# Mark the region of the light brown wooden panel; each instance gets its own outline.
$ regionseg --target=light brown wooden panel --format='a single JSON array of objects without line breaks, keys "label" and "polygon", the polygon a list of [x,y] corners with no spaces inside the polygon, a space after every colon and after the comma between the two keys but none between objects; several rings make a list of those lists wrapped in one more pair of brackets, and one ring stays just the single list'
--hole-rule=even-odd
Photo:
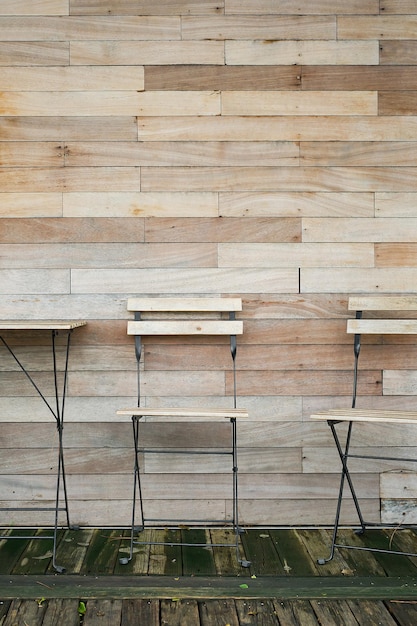
[{"label": "light brown wooden panel", "polygon": [[361,293],[368,292],[389,293],[408,292],[411,286],[417,278],[417,274],[415,268],[396,268],[393,270],[389,268],[363,269],[357,268],[354,270],[336,268],[332,270],[320,269],[301,268],[301,292],[306,293],[318,293],[322,291],[324,284],[330,293]]},{"label": "light brown wooden panel", "polygon": [[68,15],[68,0],[4,0],[1,5],[0,10],[0,15],[14,15],[12,16],[25,15]]},{"label": "light brown wooden panel", "polygon": [[75,243],[62,246],[62,244],[22,244],[2,245],[2,268],[23,268],[27,267],[36,268],[86,268],[93,267],[98,268],[177,267],[217,267],[217,247],[213,244],[192,243],[186,244],[182,243],[162,244],[124,243]]},{"label": "light brown wooden panel", "polygon": [[307,267],[311,266],[322,267],[374,267],[374,248],[372,244],[315,244],[301,243],[297,244],[291,243],[254,243],[250,244],[237,243],[219,244],[219,267],[238,267],[242,265],[242,257],[246,263],[253,267]]},{"label": "light brown wooden panel", "polygon": [[[310,371],[307,377],[304,371],[285,370],[275,371],[266,370],[255,372],[249,372],[243,371],[239,373],[238,392],[243,397],[247,392],[251,395],[261,395],[265,393],[280,395],[321,395],[325,393],[331,393],[335,395],[349,395],[352,388],[351,372],[331,371]],[[359,383],[359,395],[381,395],[381,384],[379,373],[365,372]],[[293,442],[292,445],[300,445]]]},{"label": "light brown wooden panel", "polygon": [[42,271],[29,269],[17,270],[5,270],[0,270],[1,285],[0,283],[0,293],[5,294],[12,294],[25,293],[38,294],[69,293],[69,281],[70,279],[69,272],[65,270],[43,269]]},{"label": "light brown wooden panel", "polygon": [[22,168],[18,169],[6,168],[0,171],[0,187],[7,192],[23,192],[29,190],[33,192],[50,192],[99,191],[104,188],[110,191],[134,191],[140,186],[140,169],[133,167],[129,168],[52,168],[47,169],[41,168]]},{"label": "light brown wooden panel", "polygon": [[16,168],[17,167],[64,167],[64,150],[62,145],[56,145],[55,143],[13,142],[0,142],[0,167]]},{"label": "light brown wooden panel", "polygon": [[[417,142],[366,142],[342,141],[340,142],[301,142],[300,147],[300,158],[302,163],[307,164],[327,166],[390,166],[394,162],[399,166],[412,166],[416,163],[417,155]],[[398,92],[394,92],[398,98]]]},{"label": "light brown wooden panel", "polygon": [[12,42],[5,43],[0,42],[0,66],[48,66],[52,64],[59,66],[65,66],[69,64],[69,43],[65,42],[44,42],[40,41],[16,42]]},{"label": "light brown wooden panel", "polygon": [[378,109],[380,115],[415,115],[417,111],[417,92],[413,91],[400,92],[396,91],[390,91],[388,92],[380,92],[378,99]]},{"label": "light brown wooden panel", "polygon": [[417,370],[397,370],[393,369],[391,370],[384,370],[383,386],[384,394],[389,395],[409,395],[413,396],[417,395]]},{"label": "light brown wooden panel", "polygon": [[116,65],[171,65],[183,65],[189,63],[191,57],[197,64],[220,65],[224,64],[224,46],[223,42],[163,41],[146,41],[140,42],[132,41],[126,42],[122,41],[116,42],[72,41],[70,59],[72,65],[105,65],[109,66]]},{"label": "light brown wooden panel", "polygon": [[[278,448],[263,449],[261,456],[258,449],[245,449],[238,450],[238,463],[239,477],[246,473],[251,475],[255,473],[272,474],[279,472],[286,474],[300,473],[301,463],[301,448],[295,448],[276,449]],[[192,472],[209,473],[226,472],[230,470],[230,459],[222,459],[218,456],[208,455],[203,464],[196,467],[195,460],[192,456],[172,453],[167,459],[167,455],[145,455],[144,461],[146,473],[170,473],[175,466],[175,473],[188,473]]]},{"label": "light brown wooden panel", "polygon": [[[259,319],[251,320],[245,320],[244,334],[239,342],[259,345],[266,344],[284,345],[289,344],[306,344],[310,345],[319,344],[352,344],[351,338],[346,335],[346,324],[345,320],[336,320],[332,319],[320,320],[310,320],[306,319],[294,320],[288,319],[280,320],[274,319],[266,320]],[[263,350],[259,349],[261,354]]]},{"label": "light brown wooden panel", "polygon": [[350,218],[335,220],[323,218],[303,218],[302,222],[303,226],[303,241],[308,242],[318,241],[325,242],[337,241],[342,242],[364,241],[371,242],[414,242],[417,238],[417,218],[405,218],[398,220],[393,218],[363,219]]},{"label": "light brown wooden panel", "polygon": [[138,138],[135,117],[112,117],[110,125],[108,118],[92,117],[87,118],[79,117],[50,117],[42,118],[29,116],[25,117],[0,117],[0,132],[3,141],[62,141],[66,140],[79,141],[134,141]]},{"label": "light brown wooden panel", "polygon": [[218,115],[220,111],[220,95],[214,92],[172,92],[168,101],[165,92],[108,91],[68,92],[39,92],[25,91],[23,92],[2,92],[0,107],[2,114],[6,116],[49,116],[53,115],[64,116],[78,115],[83,116],[132,116],[137,114],[157,116],[176,115]]},{"label": "light brown wooden panel", "polygon": [[399,193],[379,193],[375,194],[375,214],[379,217],[415,217],[416,215],[417,196],[413,193]]},{"label": "light brown wooden panel", "polygon": [[415,39],[417,30],[417,15],[398,16],[392,15],[380,15],[378,16],[340,16],[338,19],[338,36],[340,39],[359,40],[410,39]]},{"label": "light brown wooden panel", "polygon": [[414,66],[416,62],[417,41],[413,40],[408,40],[404,41],[400,40],[396,40],[392,41],[385,41],[381,42],[380,55],[380,63],[387,66],[392,65],[398,66],[407,64]]},{"label": "light brown wooden panel", "polygon": [[150,218],[145,221],[145,238],[147,242],[158,242],[189,241],[198,242],[210,241],[215,242],[236,241],[237,237],[242,241],[253,242],[257,241],[264,242],[296,242],[301,240],[301,221],[296,218],[247,218],[195,219],[191,218],[181,220],[177,218]]},{"label": "light brown wooden panel", "polygon": [[378,63],[378,41],[336,41],[332,40],[316,41],[258,41],[225,41],[225,56],[227,65],[289,65],[294,64],[299,65],[303,64],[318,65],[326,64],[341,65],[370,65]]},{"label": "light brown wooden panel", "polygon": [[374,193],[343,193],[321,192],[311,193],[295,192],[289,193],[281,192],[275,193],[228,192],[219,194],[219,215],[226,217],[295,217],[299,216],[314,217],[374,217]]},{"label": "light brown wooden panel", "polygon": [[258,290],[268,293],[293,293],[298,292],[298,271],[292,268],[286,269],[258,269],[246,268],[244,273],[241,269],[191,268],[176,269],[166,268],[162,273],[159,269],[139,270],[124,270],[120,269],[110,270],[73,270],[72,275],[72,293],[124,293],[137,291],[137,286],[147,284],[147,293],[154,294],[163,293],[170,294],[193,293],[197,294],[226,293],[252,293]]},{"label": "light brown wooden panel", "polygon": [[71,0],[70,15],[107,15],[111,13],[113,15],[177,15],[200,14],[207,15],[221,13],[223,12],[224,0],[198,0],[198,3],[194,0],[160,0],[156,3],[149,0]]},{"label": "light brown wooden panel", "polygon": [[142,90],[144,86],[144,68],[140,66],[136,67],[88,67],[57,67],[37,68],[31,67],[0,67],[0,79],[3,91],[50,91],[52,86],[54,91],[101,91]]},{"label": "light brown wooden panel", "polygon": [[163,41],[180,39],[180,17],[152,16],[143,16],[115,17],[111,16],[89,17],[54,17],[44,16],[42,17],[22,17],[17,20],[12,17],[2,17],[0,24],[0,41],[62,41],[71,40],[78,43],[83,40],[94,41],[111,40],[116,41],[129,40],[135,41],[158,40]]},{"label": "light brown wooden panel", "polygon": [[413,0],[380,0],[380,11],[386,14],[413,14],[415,11],[415,5]]},{"label": "light brown wooden panel", "polygon": [[388,472],[384,472],[380,474],[380,492],[381,498],[388,499],[394,498],[397,499],[413,499],[417,498],[416,483],[416,475],[413,471],[402,470],[404,471]]},{"label": "light brown wooden panel", "polygon": [[283,167],[278,168],[272,167],[237,167],[228,169],[212,167],[181,168],[147,167],[141,168],[141,187],[143,191],[208,191],[209,189],[221,191],[350,191],[354,192],[377,191],[417,191],[417,168],[385,167],[330,167],[326,168],[314,167]]},{"label": "light brown wooden panel", "polygon": [[[362,90],[382,90],[392,89],[404,90],[417,88],[417,77],[414,68],[407,65],[406,55],[399,55],[395,68],[378,65],[356,66],[355,65],[339,67],[328,65],[328,62],[320,66],[305,65],[301,68],[302,76],[302,88],[306,90],[347,90],[351,91]],[[381,58],[384,54],[384,47],[388,46],[388,42],[382,42]],[[413,65],[412,61],[408,58],[408,64]]]},{"label": "light brown wooden panel", "polygon": [[376,244],[375,249],[375,263],[377,267],[405,267],[403,266],[413,267],[417,267],[417,244],[395,243],[390,244]]},{"label": "light brown wooden panel", "polygon": [[404,141],[415,140],[417,129],[417,116],[399,116],[388,120],[384,117],[362,116],[351,117],[347,116],[273,116],[269,117],[221,116],[204,117],[138,118],[139,141],[159,141],[163,140],[180,141],[336,141]]},{"label": "light brown wooden panel", "polygon": [[234,15],[202,17],[182,17],[182,37],[186,40],[231,40],[235,39],[242,40],[264,40],[273,41],[287,39],[309,39],[314,32],[314,39],[319,40],[334,39],[336,30],[336,20],[334,15],[316,17],[294,16],[282,18],[271,15],[264,15],[260,12],[254,16],[241,16],[239,10]]},{"label": "light brown wooden panel", "polygon": [[144,242],[144,223],[142,219],[134,218],[115,219],[111,218],[71,218],[11,219],[3,218],[2,223],[4,227],[0,231],[0,243],[48,243],[59,242],[63,243],[88,242]]},{"label": "light brown wooden panel", "polygon": [[[285,520],[293,516],[299,526],[314,524],[314,519],[323,519],[323,524],[334,525],[334,513],[337,502],[333,500],[324,501],[311,499],[302,501],[292,500],[282,501],[278,499],[273,501],[253,500],[240,500],[239,504],[240,512],[239,519],[243,524],[243,520],[251,520],[251,523],[262,525],[262,519],[266,516],[278,525],[286,525]],[[380,522],[379,507],[379,498],[361,500],[361,511],[368,521]],[[342,509],[341,524],[353,525],[357,524],[357,514],[351,501],[347,500]],[[329,546],[326,542],[323,547],[324,553],[319,549],[311,555],[314,560],[328,555]],[[337,564],[337,571],[340,572],[340,564]]]},{"label": "light brown wooden panel", "polygon": [[63,194],[63,215],[69,217],[89,217],[93,218],[104,217],[127,218],[135,216],[139,218],[160,216],[165,217],[173,216],[177,218],[218,217],[218,203],[217,194],[210,192],[194,192],[190,193],[172,192],[150,192],[146,193],[136,192],[106,192],[80,193],[75,192]]},{"label": "light brown wooden panel", "polygon": [[62,216],[62,195],[58,193],[21,193],[2,193],[1,197],[0,218],[30,218],[41,217],[45,218],[58,217]]},{"label": "light brown wooden panel", "polygon": [[302,0],[295,5],[291,0],[281,0],[278,4],[271,0],[225,0],[225,9],[226,13],[236,14],[269,14],[292,15],[297,14],[310,15],[352,14],[374,14],[379,12],[379,0],[350,0],[347,3],[342,0],[317,0],[313,3],[308,0]]},{"label": "light brown wooden panel", "polygon": [[[239,350],[239,358],[236,363],[238,370],[297,370],[301,371],[319,369],[328,370],[345,370],[352,366],[352,351],[350,346],[326,345],[313,348],[307,345],[291,345],[285,346],[263,345],[261,350],[258,346],[240,345]],[[191,346],[151,346],[146,350],[145,365],[147,370],[202,370],[205,366],[208,370],[217,369],[231,370],[231,355],[222,347],[215,346],[211,347]],[[416,350],[404,360],[408,366],[416,361]],[[369,366],[369,361],[374,368],[376,361],[363,359],[363,367]]]},{"label": "light brown wooden panel", "polygon": [[281,91],[277,92],[265,91],[249,91],[243,92],[235,91],[231,92],[226,91],[221,94],[222,115],[255,115],[259,116],[284,115],[377,115],[377,94],[371,91],[361,92],[317,92],[313,91],[305,92],[291,92]]},{"label": "light brown wooden panel", "polygon": [[[109,142],[97,143],[71,143],[66,146],[66,157],[65,162],[67,166],[137,166],[141,165],[150,166],[214,166],[218,165],[231,166],[247,165],[258,166],[265,166],[298,164],[299,149],[296,142],[220,142],[209,142],[119,142],[115,145]],[[171,107],[171,93],[167,101]]]},{"label": "light brown wooden panel", "polygon": [[255,68],[250,66],[196,66],[192,65],[176,66],[165,65],[161,66],[145,66],[145,88],[152,90],[204,90],[211,89],[220,91],[225,90],[250,90],[259,89],[263,90],[290,89],[298,89],[301,84],[301,77],[300,68],[293,66],[259,66]]}]

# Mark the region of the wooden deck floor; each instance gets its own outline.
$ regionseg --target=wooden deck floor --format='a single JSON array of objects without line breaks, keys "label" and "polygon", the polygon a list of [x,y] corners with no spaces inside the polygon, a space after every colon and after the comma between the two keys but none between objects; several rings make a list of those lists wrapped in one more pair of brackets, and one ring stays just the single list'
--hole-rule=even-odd
[{"label": "wooden deck floor", "polygon": [[[232,539],[230,531],[196,529],[179,531],[147,530],[139,538],[154,541],[170,541],[170,546],[152,545],[136,546],[133,561],[125,566],[118,562],[128,548],[125,531],[104,529],[80,529],[60,532],[57,562],[66,568],[65,574],[56,574],[51,566],[51,541],[22,538],[0,542],[0,626],[51,626],[55,625],[112,626],[253,626],[369,626],[415,626],[417,622],[417,558],[340,549],[330,563],[318,566],[316,559],[328,555],[331,532],[323,529],[309,530],[277,530],[249,529],[241,536],[241,556],[252,562],[249,568],[242,568],[237,562],[234,548],[210,548],[177,546],[178,541],[220,543]],[[366,543],[378,548],[389,544],[402,549],[417,548],[417,535],[408,529],[391,533],[373,530],[366,533]],[[347,529],[344,534],[347,541],[364,542]],[[25,535],[40,535],[43,531],[25,531]],[[11,535],[17,538],[23,531],[14,530]]]}]

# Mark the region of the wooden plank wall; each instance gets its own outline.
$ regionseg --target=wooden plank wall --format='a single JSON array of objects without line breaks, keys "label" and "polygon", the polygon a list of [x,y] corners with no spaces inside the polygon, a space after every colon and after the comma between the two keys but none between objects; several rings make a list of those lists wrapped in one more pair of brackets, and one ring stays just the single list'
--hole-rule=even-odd
[{"label": "wooden plank wall", "polygon": [[[240,405],[250,409],[250,421],[239,426],[241,522],[247,524],[327,524],[333,522],[338,463],[326,425],[309,422],[309,414],[316,409],[350,404],[352,351],[345,329],[349,293],[414,293],[417,285],[417,7],[409,0],[5,0],[0,3],[0,305],[2,318],[85,318],[89,325],[74,332],[64,435],[72,520],[83,525],[127,525],[133,460],[130,424],[115,417],[116,410],[136,401],[136,375],[132,340],[126,336],[126,300],[129,295],[235,295],[243,298],[244,333],[237,356]],[[53,499],[56,433],[42,404],[2,348],[0,366],[0,462],[2,507],[25,503],[31,506]],[[196,348],[161,340],[145,344],[144,401],[151,406],[158,403],[218,406],[233,390],[226,345],[213,339]],[[200,464],[173,456],[174,467],[146,458],[145,496],[153,514],[171,510],[188,519],[231,514],[230,477],[212,456]],[[417,385],[415,344],[379,338],[364,351],[360,393],[362,406],[414,408]],[[51,393],[46,335],[6,335],[47,395]],[[377,431],[364,425],[358,444],[373,450],[385,445],[392,454],[415,442],[415,428],[380,426]],[[212,447],[226,444],[224,425],[183,431],[178,423],[161,431],[147,429],[149,440],[193,441]],[[379,519],[379,474],[370,462],[356,468],[367,515]],[[2,512],[0,522],[47,524],[46,514]],[[347,502],[343,520],[356,521]]]}]

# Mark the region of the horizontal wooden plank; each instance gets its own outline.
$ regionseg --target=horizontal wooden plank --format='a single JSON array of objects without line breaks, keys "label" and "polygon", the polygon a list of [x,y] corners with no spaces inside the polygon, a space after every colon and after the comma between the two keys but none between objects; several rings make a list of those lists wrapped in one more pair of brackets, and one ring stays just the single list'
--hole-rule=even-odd
[{"label": "horizontal wooden plank", "polygon": [[226,13],[237,14],[270,14],[289,15],[300,14],[304,15],[361,14],[374,14],[379,12],[379,3],[375,0],[351,0],[347,3],[342,0],[316,0],[313,4],[307,0],[299,1],[295,7],[291,0],[283,0],[277,5],[269,0],[227,0],[225,9]]},{"label": "horizontal wooden plank", "polygon": [[208,65],[201,66],[189,65],[151,65],[145,67],[145,88],[151,90],[204,90],[211,89],[219,91],[228,90],[255,90],[298,89],[301,85],[301,71],[295,66],[242,66]]},{"label": "horizontal wooden plank", "polygon": [[389,395],[410,395],[412,396],[417,395],[417,370],[406,370],[408,371],[391,369],[384,371],[384,394]]},{"label": "horizontal wooden plank", "polygon": [[416,501],[412,499],[402,499],[381,499],[381,522],[384,524],[394,524],[398,525],[409,524],[415,525],[417,523],[416,506]]},{"label": "horizontal wooden plank", "polygon": [[413,91],[402,92],[392,91],[384,91],[379,93],[378,98],[378,111],[380,115],[415,115],[417,110],[417,92]]},{"label": "horizontal wooden plank", "polygon": [[388,334],[417,334],[417,320],[383,319],[364,319],[358,320],[348,320],[347,331],[349,333],[365,333]]},{"label": "horizontal wooden plank", "polygon": [[117,65],[183,65],[188,63],[192,58],[195,64],[224,65],[224,44],[220,41],[205,42],[181,41],[135,41],[135,35],[132,41],[120,41],[115,43],[107,41],[72,41],[71,46],[70,60],[72,65],[104,65],[108,66]]},{"label": "horizontal wooden plank", "polygon": [[392,243],[386,244],[375,244],[375,265],[378,267],[405,267],[403,266],[414,267],[417,265],[417,249],[416,244],[410,243],[412,244],[400,243],[396,244]]},{"label": "horizontal wooden plank", "polygon": [[104,187],[110,191],[136,191],[139,184],[140,176],[139,168],[133,167],[98,168],[93,167],[87,168],[40,168],[6,168],[0,169],[0,186],[7,192],[20,192],[24,191],[39,192],[54,192],[99,191]]},{"label": "horizontal wooden plank", "polygon": [[378,15],[376,16],[340,16],[338,19],[338,37],[342,40],[346,39],[351,40],[384,40],[386,39],[399,40],[415,39],[415,34],[417,26],[417,15],[400,16],[394,15]]},{"label": "horizontal wooden plank", "polygon": [[[0,233],[0,243],[5,244],[33,244],[46,243],[50,244],[57,243],[65,244],[102,242],[115,243],[138,243],[144,241],[144,225],[143,220],[137,217],[82,217],[66,218],[58,217],[54,218],[39,216],[43,219],[37,219],[28,217],[16,218],[2,218],[3,228]],[[45,194],[40,193],[39,197],[41,201]]]},{"label": "horizontal wooden plank", "polygon": [[0,10],[0,15],[11,15],[15,16],[32,15],[60,15],[58,16],[68,15],[68,0],[38,0],[35,2],[28,0],[5,0],[2,4]]},{"label": "horizontal wooden plank", "polygon": [[24,269],[4,269],[0,271],[0,293],[5,294],[19,294],[26,293],[44,295],[48,294],[69,293],[70,285],[70,276],[68,270],[54,269],[44,269],[40,270]]},{"label": "horizontal wooden plank", "polygon": [[0,126],[2,141],[62,141],[63,136],[66,140],[99,141],[136,141],[137,137],[136,121],[134,117],[112,116],[112,123],[108,125],[108,119],[99,117],[60,117],[56,116],[48,117],[22,117],[8,116],[4,117],[0,116]]},{"label": "horizontal wooden plank", "polygon": [[56,66],[67,66],[69,62],[70,47],[68,42],[61,41],[53,42],[36,41],[18,42],[10,41],[12,42],[0,42],[0,66],[49,66],[52,64]]},{"label": "horizontal wooden plank", "polygon": [[263,192],[259,193],[253,192],[220,192],[219,197],[219,213],[225,217],[237,217],[241,216],[252,217],[319,217],[374,217],[374,194],[370,193],[318,192],[307,193],[299,192],[279,192],[273,193]]},{"label": "horizontal wooden plank", "polygon": [[[321,65],[306,65],[302,67],[302,88],[306,90],[346,90],[350,91],[361,90],[412,90],[417,88],[417,78],[412,66],[415,59],[415,48],[414,55],[407,59],[405,54],[398,55],[396,66],[392,68],[388,65],[368,65],[332,66],[326,62]],[[380,42],[381,52],[381,64],[389,44],[394,42]],[[414,42],[396,42],[397,45],[414,45]]]},{"label": "horizontal wooden plank", "polygon": [[359,409],[355,409],[337,410],[331,410],[313,414],[310,416],[312,419],[323,420],[350,421],[354,422],[358,421],[362,422],[375,423],[385,422],[393,424],[401,423],[417,423],[417,412],[390,411],[368,410]]},{"label": "horizontal wooden plank", "polygon": [[[68,218],[76,218],[90,220],[96,220],[102,218],[106,218],[115,222],[114,227],[122,222],[121,218],[125,218],[126,223],[135,219],[140,223],[140,218],[158,217],[162,226],[164,218],[175,217],[179,223],[188,223],[183,218],[197,218],[201,220],[210,217],[218,217],[218,198],[216,192],[194,192],[190,193],[184,192],[120,192],[98,191],[96,192],[72,192],[63,194],[63,215]],[[147,233],[153,232],[147,219]]]},{"label": "horizontal wooden plank", "polygon": [[415,61],[415,56],[417,48],[417,42],[412,39],[403,40],[399,39],[389,40],[381,41],[380,46],[380,60],[381,64],[387,66],[391,65],[398,66],[406,64],[414,65]]},{"label": "horizontal wooden plank", "polygon": [[404,471],[382,472],[380,475],[380,494],[383,499],[417,499],[416,478],[416,473],[411,471],[403,470]]},{"label": "horizontal wooden plank", "polygon": [[399,166],[413,166],[416,161],[417,151],[417,142],[349,142],[341,141],[339,142],[301,142],[300,147],[300,157],[301,163],[306,164],[328,166],[389,166],[394,162]]},{"label": "horizontal wooden plank", "polygon": [[64,150],[62,145],[57,145],[51,142],[0,142],[0,167],[14,168],[19,167],[64,167],[65,161]]},{"label": "horizontal wooden plank", "polygon": [[180,320],[176,321],[168,320],[151,321],[128,321],[128,334],[131,335],[195,335],[207,334],[211,335],[230,334],[241,334],[243,331],[243,321],[221,320],[192,320],[194,321]]},{"label": "horizontal wooden plank", "polygon": [[224,243],[219,245],[219,257],[218,261],[219,267],[242,267],[242,257],[251,267],[297,267],[312,266],[327,267],[331,266],[352,267],[374,267],[374,250],[372,244],[332,244],[322,243],[318,244],[300,243],[254,243],[250,244],[238,243]]},{"label": "horizontal wooden plank", "polygon": [[66,243],[65,247],[60,243],[53,244],[49,243],[42,244],[41,249],[39,244],[3,244],[3,268],[18,269],[33,268],[88,268],[93,265],[97,268],[137,268],[139,254],[141,268],[168,267],[198,267],[205,266],[214,268],[217,264],[217,252],[216,245],[208,243],[185,244],[131,243]]},{"label": "horizontal wooden plank", "polygon": [[130,40],[134,41],[161,40],[161,42],[180,39],[180,18],[168,16],[131,16],[127,17],[119,16],[70,16],[65,15],[57,17],[52,16],[32,17],[22,16],[19,20],[12,17],[2,17],[0,24],[0,41],[60,41],[73,40],[76,45],[84,40],[93,41],[117,41]]},{"label": "horizontal wooden plank", "polygon": [[[368,33],[367,41],[341,41],[350,37],[345,36],[337,41],[331,40],[316,41],[312,40],[288,41],[225,41],[225,47],[226,65],[300,65],[304,64],[315,65],[378,65],[379,56],[377,39],[371,41]],[[359,38],[356,33],[351,39]],[[339,20],[345,19],[341,16]]]},{"label": "horizontal wooden plank", "polygon": [[269,15],[263,15],[260,10],[256,15],[242,16],[239,9],[235,14],[212,16],[208,19],[204,16],[183,16],[182,21],[182,26],[181,30],[183,39],[188,40],[265,40],[272,41],[290,39],[309,39],[313,31],[316,40],[324,40],[333,39],[335,35],[336,25],[335,15],[312,16],[292,15],[287,17],[275,16],[268,11]]},{"label": "horizontal wooden plank", "polygon": [[71,0],[70,15],[106,15],[110,14],[115,15],[181,15],[198,14],[206,15],[222,13],[224,5],[224,0],[200,0],[196,4],[195,0],[165,0],[156,4],[145,0],[115,0]]},{"label": "horizontal wooden plank", "polygon": [[127,311],[167,311],[171,312],[212,311],[238,311],[242,310],[242,302],[240,298],[171,298],[128,298]]},{"label": "horizontal wooden plank", "polygon": [[417,297],[412,295],[406,295],[402,296],[356,296],[349,298],[348,306],[350,310],[387,311],[412,311],[417,310]]},{"label": "horizontal wooden plank", "polygon": [[323,218],[303,218],[303,241],[308,242],[360,242],[391,242],[409,242],[414,241],[414,231],[417,235],[417,218],[411,218],[397,219],[393,218],[363,219],[340,218],[336,220]]},{"label": "horizontal wooden plank", "polygon": [[389,268],[348,269],[336,268],[332,269],[318,268],[301,268],[301,293],[321,293],[324,283],[329,293],[376,293],[395,294],[403,292],[407,293],[410,287],[417,278],[416,268],[395,268],[395,272]]},{"label": "horizontal wooden plank", "polygon": [[[306,92],[282,91],[277,92],[259,91],[225,91],[221,93],[222,115],[231,115],[235,116],[242,115],[293,115],[376,115],[378,110],[377,92],[367,91],[355,91],[349,92],[345,91],[329,92],[312,91]],[[380,114],[391,114],[384,112],[379,103]]]},{"label": "horizontal wooden plank", "polygon": [[133,90],[139,91],[144,89],[144,68],[140,66],[136,67],[86,67],[35,67],[0,67],[0,78],[4,91],[50,91],[53,85],[53,92],[64,91],[110,91]]},{"label": "horizontal wooden plank", "polygon": [[106,142],[100,143],[70,143],[65,146],[65,166],[72,166],[188,166],[211,166],[222,165],[227,166],[250,165],[254,166],[293,165],[298,164],[299,148],[295,142],[230,142],[226,143],[213,141],[201,142],[142,142],[138,143],[128,142]]},{"label": "horizontal wooden plank", "polygon": [[414,7],[413,0],[384,0],[381,4],[381,9],[385,12],[383,13],[389,15],[392,14],[412,14]]},{"label": "horizontal wooden plank", "polygon": [[163,140],[180,141],[325,141],[401,141],[415,140],[417,123],[417,116],[400,116],[390,117],[388,125],[385,117],[361,116],[271,116],[257,118],[253,116],[213,116],[209,117],[176,117],[164,118],[154,117],[138,117],[139,141],[159,141]]},{"label": "horizontal wooden plank", "polygon": [[[417,461],[412,462],[412,459],[417,459],[417,448],[412,446],[397,447],[385,446],[379,449],[359,447],[350,447],[350,453],[353,455],[365,455],[374,457],[379,455],[396,460],[376,460],[373,458],[349,458],[349,470],[355,473],[376,472],[389,472],[398,470],[399,463],[398,458],[408,459],[403,465],[410,471],[417,471]],[[310,447],[306,445],[303,449],[303,472],[324,473],[331,471],[340,471],[340,459],[336,447],[328,448]],[[325,465],[323,462],[324,458],[326,461]]]},{"label": "horizontal wooden plank", "polygon": [[415,213],[416,194],[412,193],[400,193],[402,192],[392,193],[387,192],[385,193],[379,193],[375,194],[375,215],[379,217],[413,217]]},{"label": "horizontal wooden plank", "polygon": [[[272,167],[237,167],[228,169],[212,167],[203,168],[159,167],[141,167],[142,191],[207,191],[211,190],[224,191],[332,191],[417,191],[417,168],[385,167],[370,167],[366,168],[344,167],[323,168],[305,167],[283,167],[278,168]],[[333,220],[335,228],[340,228],[341,220]],[[325,232],[322,232],[320,241],[327,240]]]},{"label": "horizontal wooden plank", "polygon": [[69,91],[8,91],[2,93],[2,115],[7,116],[49,116],[53,115],[64,116],[120,116],[149,115],[153,116],[180,115],[220,115],[220,95],[214,92],[171,92],[168,102],[164,92],[112,91],[75,91]]},{"label": "horizontal wooden plank", "polygon": [[[202,242],[206,241],[217,242],[236,242],[236,233],[239,232],[239,241],[244,242],[301,242],[301,220],[297,218],[256,217],[250,218],[204,218],[194,219],[189,215],[186,219],[168,218],[150,218],[145,221],[145,237],[147,242]],[[195,192],[189,194],[191,200],[195,196]]]},{"label": "horizontal wooden plank", "polygon": [[62,216],[62,195],[58,193],[2,193],[2,204],[0,208],[0,217],[3,218],[56,218]]},{"label": "horizontal wooden plank", "polygon": [[223,293],[252,293],[259,290],[269,293],[298,293],[298,271],[292,268],[284,269],[262,270],[247,268],[244,273],[239,269],[193,268],[167,269],[162,272],[158,269],[150,270],[131,269],[99,270],[72,270],[72,293],[133,293],[137,291],[137,286],[141,284],[147,284],[147,292],[151,294],[165,293],[169,294],[194,293],[198,294]]},{"label": "horizontal wooden plank", "polygon": [[[279,395],[323,395],[323,393],[331,393],[342,396],[349,396],[352,390],[352,371],[323,370],[309,371],[308,377],[304,370],[259,370],[257,371],[240,371],[238,378],[238,393],[242,397],[246,394],[255,395],[272,394]],[[361,374],[358,394],[363,395],[381,395],[381,373],[376,371],[366,371]],[[228,379],[227,392],[232,391],[232,380]]]}]

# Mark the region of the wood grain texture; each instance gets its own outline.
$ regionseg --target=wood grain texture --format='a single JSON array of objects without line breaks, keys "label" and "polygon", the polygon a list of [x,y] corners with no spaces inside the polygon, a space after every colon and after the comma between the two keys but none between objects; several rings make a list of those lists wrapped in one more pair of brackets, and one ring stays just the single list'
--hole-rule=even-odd
[{"label": "wood grain texture", "polygon": [[[64,442],[74,521],[88,525],[129,525],[133,455],[131,418],[116,411],[137,404],[137,372],[133,338],[127,334],[128,298],[243,298],[237,318],[243,325],[236,357],[238,403],[250,416],[238,424],[239,471],[243,474],[240,513],[243,524],[333,524],[339,462],[327,424],[310,420],[309,414],[351,406],[353,339],[346,331],[350,297],[392,297],[404,305],[406,296],[415,298],[417,227],[416,6],[411,0],[279,0],[70,0],[3,0],[0,9],[0,285],[2,318],[8,320],[86,319],[88,324],[72,334],[65,418]],[[194,424],[184,438],[185,419],[177,414],[180,406],[208,411],[233,404],[234,382],[227,336],[178,337],[144,337],[140,371],[143,406],[156,410],[176,409],[164,426],[148,418],[143,425],[145,441],[182,446],[193,441],[213,452],[230,444],[229,423]],[[53,501],[56,431],[49,412],[4,346],[0,348],[0,479],[5,506]],[[155,518],[163,511],[186,518],[231,517],[229,457],[220,467],[213,453],[202,457],[195,478],[193,460],[174,453],[165,460],[146,454],[146,502]],[[363,339],[358,403],[366,411],[415,410],[416,336],[378,333]],[[49,332],[2,330],[50,401],[54,398]],[[414,455],[415,426],[356,424],[354,448]],[[380,513],[379,473],[369,460],[354,463],[367,516],[376,519],[397,515],[407,498],[384,497]],[[50,513],[29,511],[17,519],[10,510],[1,515],[20,524],[50,523]],[[342,520],[356,521],[354,507],[345,497]],[[64,336],[58,335],[59,378],[62,382]],[[415,316],[412,310],[402,310],[408,327]],[[392,461],[383,461],[381,471],[396,469]],[[207,484],[208,494],[198,493],[198,485]],[[330,484],[330,496],[323,491],[323,479]],[[24,490],[15,498],[13,484]]]}]

